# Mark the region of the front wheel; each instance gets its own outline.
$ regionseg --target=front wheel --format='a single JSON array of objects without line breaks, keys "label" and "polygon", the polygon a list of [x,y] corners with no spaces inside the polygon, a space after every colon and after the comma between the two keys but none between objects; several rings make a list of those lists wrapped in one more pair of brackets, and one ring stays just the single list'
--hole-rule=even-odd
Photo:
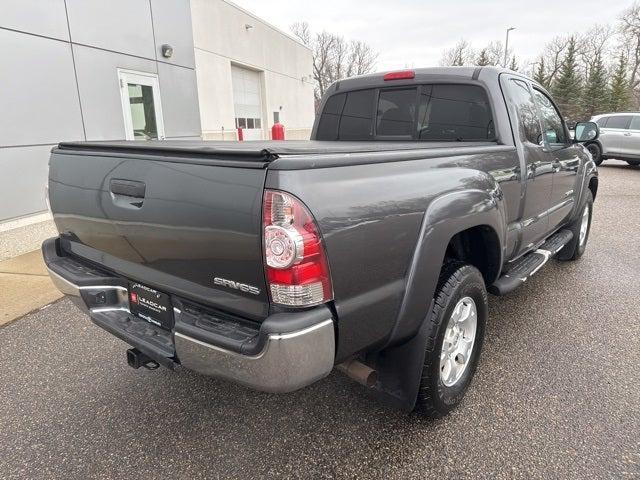
[{"label": "front wheel", "polygon": [[462,400],[470,384],[478,363],[483,340],[488,311],[487,295],[484,280],[480,272],[474,266],[456,262],[445,265],[442,270],[435,295],[433,309],[427,321],[429,330],[421,381],[415,411],[430,417],[442,417],[458,405]]},{"label": "front wheel", "polygon": [[600,146],[596,143],[591,143],[586,146],[587,149],[590,153],[595,164],[598,166],[603,162],[602,153]]},{"label": "front wheel", "polygon": [[627,163],[631,166],[639,166],[640,164],[640,160],[626,160],[626,164]]}]

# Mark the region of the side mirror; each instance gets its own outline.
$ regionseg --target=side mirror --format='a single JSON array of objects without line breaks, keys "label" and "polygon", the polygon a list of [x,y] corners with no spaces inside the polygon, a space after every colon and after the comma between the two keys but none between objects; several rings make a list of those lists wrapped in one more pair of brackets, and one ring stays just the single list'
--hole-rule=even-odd
[{"label": "side mirror", "polygon": [[599,137],[599,129],[598,125],[594,122],[578,122],[575,127],[575,131],[574,142],[578,143],[595,140]]}]

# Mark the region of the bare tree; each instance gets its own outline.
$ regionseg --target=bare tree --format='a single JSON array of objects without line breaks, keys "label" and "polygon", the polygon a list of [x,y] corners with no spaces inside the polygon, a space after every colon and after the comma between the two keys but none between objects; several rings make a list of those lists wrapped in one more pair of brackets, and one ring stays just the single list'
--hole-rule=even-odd
[{"label": "bare tree", "polygon": [[504,57],[504,47],[501,41],[491,42],[478,51],[474,49],[468,41],[462,39],[453,47],[444,51],[440,61],[441,66],[463,66],[478,65],[482,66],[489,65],[501,65]]},{"label": "bare tree", "polygon": [[373,51],[369,45],[361,41],[352,40],[350,43],[350,55],[348,65],[352,68],[347,72],[347,76],[362,75],[370,72],[374,69],[378,54]]},{"label": "bare tree", "polygon": [[624,44],[628,50],[627,55],[630,71],[630,79],[631,87],[635,90],[640,82],[639,73],[640,75],[640,3],[636,2],[629,7],[629,8],[622,12],[620,19],[620,30],[624,40]]},{"label": "bare tree", "polygon": [[475,51],[467,40],[461,38],[455,46],[447,50],[445,50],[441,58],[440,63],[443,66],[457,66],[470,65],[474,63],[476,56]]},{"label": "bare tree", "polygon": [[300,41],[312,49],[313,61],[313,75],[315,82],[314,96],[317,104],[328,87],[334,82],[346,77],[365,74],[371,72],[375,66],[378,54],[372,50],[370,46],[361,41],[346,41],[343,37],[324,31],[317,33],[312,32],[307,22],[300,22],[292,25],[291,30]]},{"label": "bare tree", "polygon": [[603,24],[596,24],[580,37],[580,42],[582,46],[580,53],[582,57],[588,57],[584,59],[586,61],[590,60],[593,55],[598,54],[604,56],[609,53],[610,47],[610,41],[615,34],[615,31],[611,25]]},{"label": "bare tree", "polygon": [[542,56],[547,69],[546,78],[548,85],[552,84],[557,77],[561,67],[565,52],[570,42],[570,37],[557,36],[550,42],[546,45],[543,51]]},{"label": "bare tree", "polygon": [[501,41],[495,41],[489,43],[486,48],[490,59],[490,65],[500,65],[503,63],[504,55],[504,47]]}]

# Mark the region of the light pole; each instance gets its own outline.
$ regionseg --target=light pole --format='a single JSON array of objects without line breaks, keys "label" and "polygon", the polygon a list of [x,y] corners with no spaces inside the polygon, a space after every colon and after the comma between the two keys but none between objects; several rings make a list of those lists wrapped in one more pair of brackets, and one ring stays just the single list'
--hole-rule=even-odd
[{"label": "light pole", "polygon": [[505,51],[504,52],[504,67],[507,68],[508,46],[509,40],[509,35],[510,31],[515,30],[515,27],[509,27],[506,31]]}]

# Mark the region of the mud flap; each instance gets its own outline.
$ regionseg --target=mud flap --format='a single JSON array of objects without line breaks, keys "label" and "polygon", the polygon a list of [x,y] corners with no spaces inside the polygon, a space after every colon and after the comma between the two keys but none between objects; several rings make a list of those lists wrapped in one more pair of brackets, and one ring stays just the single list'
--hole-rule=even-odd
[{"label": "mud flap", "polygon": [[371,363],[375,362],[378,377],[378,381],[374,390],[381,401],[387,405],[407,411],[412,411],[415,406],[420,385],[425,356],[429,320],[433,307],[433,299],[426,317],[416,335],[406,342],[396,346],[388,348],[378,353]]}]

